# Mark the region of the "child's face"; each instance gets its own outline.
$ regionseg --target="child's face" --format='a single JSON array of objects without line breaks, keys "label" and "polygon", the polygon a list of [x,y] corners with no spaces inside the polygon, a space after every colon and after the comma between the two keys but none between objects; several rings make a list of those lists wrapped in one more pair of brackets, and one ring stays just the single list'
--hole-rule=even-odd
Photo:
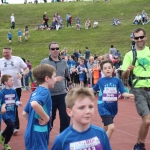
[{"label": "child's face", "polygon": [[5,82],[5,86],[10,87],[10,88],[14,86],[13,85],[14,82],[12,77],[7,79],[9,80]]},{"label": "child's face", "polygon": [[82,61],[78,62],[81,64],[79,65],[83,65],[84,62]]},{"label": "child's face", "polygon": [[79,99],[77,100],[72,108],[72,109],[67,108],[67,112],[69,116],[73,119],[73,126],[78,128],[79,129],[83,129],[83,127],[87,127],[91,122],[92,117],[94,113],[94,103],[90,98],[86,97],[85,97],[81,100]]},{"label": "child's face", "polygon": [[48,82],[48,88],[53,88],[55,83],[56,83],[56,77],[55,79],[56,73],[54,72],[51,78],[47,77],[49,78],[47,82]]},{"label": "child's face", "polygon": [[113,69],[110,63],[105,63],[103,66],[102,71],[106,77],[112,77]]}]

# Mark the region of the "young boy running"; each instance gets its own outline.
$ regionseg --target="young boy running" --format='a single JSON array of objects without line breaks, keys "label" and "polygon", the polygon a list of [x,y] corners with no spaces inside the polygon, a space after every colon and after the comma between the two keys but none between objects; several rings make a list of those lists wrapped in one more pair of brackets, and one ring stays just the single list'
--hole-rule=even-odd
[{"label": "young boy running", "polygon": [[111,150],[110,144],[107,136],[105,131],[101,128],[97,126],[91,124],[91,120],[93,115],[94,115],[94,103],[95,97],[93,92],[90,88],[78,87],[80,88],[75,88],[70,91],[67,95],[65,99],[66,105],[66,110],[68,115],[72,118],[72,122],[73,124],[62,132],[62,133],[57,136],[54,142],[51,150]]},{"label": "young boy running", "polygon": [[49,90],[49,88],[53,88],[56,81],[56,72],[55,68],[50,65],[46,64],[44,64],[37,66],[33,71],[33,75],[35,80],[36,80],[39,85],[36,89],[31,95],[29,100],[23,112],[23,115],[28,121],[26,129],[24,136],[26,150],[48,150],[49,138],[50,128],[51,128],[50,124],[50,120],[52,108],[52,103],[51,96]]},{"label": "young boy running", "polygon": [[22,42],[22,32],[19,28],[18,33],[18,41],[21,42]]},{"label": "young boy running", "polygon": [[6,85],[5,86],[5,88],[1,91],[2,93],[2,99],[5,103],[6,107],[6,113],[4,114],[2,114],[2,118],[6,125],[6,126],[5,130],[1,133],[0,138],[0,143],[2,144],[4,141],[4,145],[3,145],[5,150],[11,150],[10,145],[9,147],[8,143],[10,140],[14,132],[15,125],[14,123],[16,120],[15,116],[16,112],[16,106],[22,105],[22,104],[19,100],[15,89],[11,88],[13,87],[13,80],[12,76],[5,74],[4,74],[1,79],[2,84]]},{"label": "young boy running", "polygon": [[118,111],[118,95],[119,91],[121,93],[123,97],[128,98],[134,99],[134,95],[132,94],[126,93],[123,85],[120,79],[112,77],[113,71],[113,63],[109,60],[104,60],[106,61],[102,61],[100,65],[101,70],[104,74],[105,76],[104,78],[100,78],[96,84],[93,88],[94,91],[101,91],[99,92],[98,103],[98,110],[104,124],[104,129],[105,129],[109,139],[110,139],[115,127],[114,126],[113,120]]}]

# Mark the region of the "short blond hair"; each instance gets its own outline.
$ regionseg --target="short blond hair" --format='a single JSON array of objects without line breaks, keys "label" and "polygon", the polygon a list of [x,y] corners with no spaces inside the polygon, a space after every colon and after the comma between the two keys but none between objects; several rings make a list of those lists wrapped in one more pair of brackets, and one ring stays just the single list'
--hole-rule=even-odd
[{"label": "short blond hair", "polygon": [[66,108],[68,108],[72,109],[72,108],[77,100],[81,100],[86,97],[90,98],[93,102],[95,99],[94,93],[92,89],[88,88],[80,87],[76,87],[78,88],[73,88],[72,90],[68,92],[65,98]]}]

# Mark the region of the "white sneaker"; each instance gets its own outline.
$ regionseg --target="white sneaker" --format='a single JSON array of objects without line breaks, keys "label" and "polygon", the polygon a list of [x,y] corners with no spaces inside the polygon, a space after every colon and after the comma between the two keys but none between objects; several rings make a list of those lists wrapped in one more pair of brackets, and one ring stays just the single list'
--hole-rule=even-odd
[{"label": "white sneaker", "polygon": [[17,135],[18,131],[18,129],[14,129],[13,134],[13,135]]}]

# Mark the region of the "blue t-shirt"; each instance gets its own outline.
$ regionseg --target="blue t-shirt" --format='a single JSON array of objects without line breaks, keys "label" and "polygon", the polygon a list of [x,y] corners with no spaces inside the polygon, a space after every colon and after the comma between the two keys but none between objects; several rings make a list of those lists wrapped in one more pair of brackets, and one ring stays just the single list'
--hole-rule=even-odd
[{"label": "blue t-shirt", "polygon": [[89,59],[90,55],[90,51],[88,50],[86,50],[85,53],[85,59]]},{"label": "blue t-shirt", "polygon": [[50,118],[51,117],[52,103],[51,96],[49,90],[46,88],[41,86],[37,86],[39,87],[32,93],[28,102],[24,110],[27,114],[28,112],[28,121],[25,133],[24,132],[24,137],[26,150],[48,150],[49,139],[50,127],[50,120],[46,125],[42,126],[40,125],[38,121],[38,117],[39,119],[40,117],[34,110],[31,105],[32,100],[33,101],[36,101],[42,106],[44,110],[47,114]]},{"label": "blue t-shirt", "polygon": [[8,37],[9,39],[12,38],[12,35],[9,31],[8,33]]},{"label": "blue t-shirt", "polygon": [[[4,102],[2,98],[2,94],[0,90],[0,110],[1,108],[1,107]],[[0,113],[0,126],[1,124],[1,120],[2,116],[1,115],[1,110]]]},{"label": "blue t-shirt", "polygon": [[5,102],[6,106],[6,113],[1,115],[3,116],[2,117],[4,121],[8,119],[11,119],[13,123],[14,122],[16,121],[16,101],[19,101],[17,94],[15,89],[8,89],[4,88],[1,92],[2,92],[2,101]]},{"label": "blue t-shirt", "polygon": [[22,33],[19,29],[18,32],[18,36],[22,36]]},{"label": "blue t-shirt", "polygon": [[113,117],[117,114],[118,110],[118,102],[117,104],[118,98],[118,93],[120,92],[121,94],[125,92],[125,90],[121,80],[119,78],[109,77],[111,78],[107,77],[103,77],[105,78],[100,78],[96,84],[93,88],[94,91],[98,91],[99,89],[98,105],[98,109],[100,116],[107,115],[111,115]]},{"label": "blue t-shirt", "polygon": [[89,128],[85,131],[81,132],[79,132],[73,129],[72,126],[70,126],[57,136],[54,142],[51,150],[85,150],[83,149],[92,150],[111,150],[110,144],[107,136],[105,130],[97,126],[95,126],[91,124]]}]

